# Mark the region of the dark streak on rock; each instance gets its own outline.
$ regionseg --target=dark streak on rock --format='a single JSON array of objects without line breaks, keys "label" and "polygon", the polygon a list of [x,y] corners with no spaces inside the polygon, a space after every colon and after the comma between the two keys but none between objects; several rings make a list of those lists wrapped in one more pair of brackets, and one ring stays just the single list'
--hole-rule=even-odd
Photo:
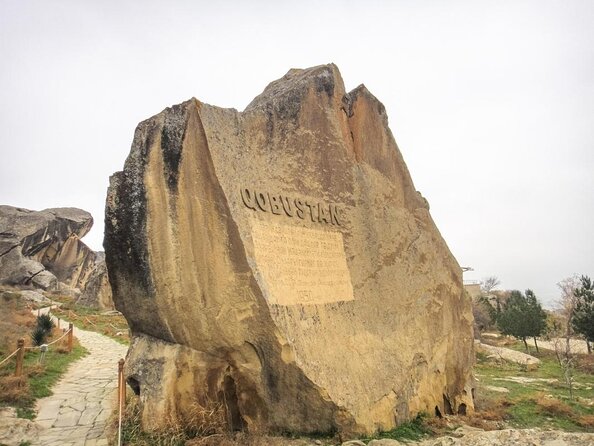
[{"label": "dark streak on rock", "polygon": [[161,134],[161,145],[163,158],[165,166],[165,172],[168,186],[172,192],[177,192],[177,188],[179,176],[179,170],[182,154],[182,147],[187,125],[187,117],[186,108],[187,102],[174,106],[165,110],[165,116],[163,128]]},{"label": "dark streak on rock", "polygon": [[[154,290],[148,258],[148,244],[146,238],[146,196],[144,182],[144,173],[148,159],[148,151],[155,141],[159,130],[159,123],[157,118],[153,118],[139,124],[136,130],[131,153],[127,160],[124,171],[113,175],[106,209],[104,246],[108,270],[114,295],[125,294],[124,290],[119,291],[120,286],[130,281],[135,281],[134,286],[139,288],[146,296],[154,296]],[[109,198],[120,201],[110,205]]]}]

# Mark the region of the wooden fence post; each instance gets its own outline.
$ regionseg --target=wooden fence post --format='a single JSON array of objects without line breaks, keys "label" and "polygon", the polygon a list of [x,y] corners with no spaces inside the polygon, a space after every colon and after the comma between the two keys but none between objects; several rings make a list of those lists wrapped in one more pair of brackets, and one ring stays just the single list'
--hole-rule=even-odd
[{"label": "wooden fence post", "polygon": [[121,411],[125,406],[126,394],[126,387],[124,377],[124,370],[123,372],[125,362],[123,358],[118,361],[118,391],[120,407]]},{"label": "wooden fence post", "polygon": [[23,365],[25,350],[24,345],[25,341],[24,338],[19,338],[17,342],[17,346],[18,352],[16,356],[16,360],[15,375],[16,376],[18,377],[22,375],[23,371]]},{"label": "wooden fence post", "polygon": [[68,352],[72,352],[73,346],[73,323],[69,323],[68,343]]}]

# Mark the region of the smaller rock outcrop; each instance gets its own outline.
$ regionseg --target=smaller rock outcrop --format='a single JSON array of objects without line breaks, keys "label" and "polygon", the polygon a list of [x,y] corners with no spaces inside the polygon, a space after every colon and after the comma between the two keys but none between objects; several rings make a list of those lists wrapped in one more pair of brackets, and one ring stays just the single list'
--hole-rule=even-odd
[{"label": "smaller rock outcrop", "polygon": [[31,442],[37,440],[40,427],[35,423],[29,420],[17,417],[16,410],[10,407],[0,408],[0,444],[7,446],[19,446],[25,444],[31,444]]},{"label": "smaller rock outcrop", "polygon": [[[111,293],[107,278],[102,254],[98,255],[81,240],[91,229],[93,222],[91,214],[83,210],[75,208],[54,208],[41,211],[36,211],[10,206],[0,205],[0,284],[19,286],[27,286],[48,291],[58,291],[73,295],[87,294],[86,301],[92,301],[91,294],[94,290],[101,294],[95,300],[102,303],[95,305],[107,308],[114,308],[110,298]],[[100,286],[96,284],[97,279],[93,279],[91,288],[87,291],[87,285],[91,277],[100,276],[101,263],[104,279],[99,279]]]},{"label": "smaller rock outcrop", "polygon": [[96,252],[95,264],[86,282],[86,286],[76,303],[89,307],[108,308],[113,308],[113,304],[111,287],[109,281],[105,259],[105,254],[102,252]]}]

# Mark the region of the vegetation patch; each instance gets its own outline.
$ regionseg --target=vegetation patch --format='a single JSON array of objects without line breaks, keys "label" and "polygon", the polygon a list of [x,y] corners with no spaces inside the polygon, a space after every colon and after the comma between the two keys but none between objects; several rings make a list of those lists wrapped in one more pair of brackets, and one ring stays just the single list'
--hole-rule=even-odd
[{"label": "vegetation patch", "polygon": [[[589,371],[587,365],[590,361],[589,355],[576,355],[577,364],[586,364],[586,368],[577,366],[573,376],[574,384],[571,398],[569,389],[563,378],[563,371],[554,352],[542,349],[538,352],[530,352],[542,362],[537,370],[527,371],[517,364],[488,358],[483,355],[477,355],[477,363],[475,369],[479,383],[477,391],[476,414],[472,417],[474,421],[491,419],[519,428],[530,428],[537,427],[579,432],[594,432],[592,421],[594,417],[594,375]],[[521,352],[526,348],[524,342],[514,342],[507,346]],[[489,390],[487,386],[506,387],[510,392],[503,394]],[[481,422],[470,422],[480,428]]]},{"label": "vegetation patch", "polygon": [[67,320],[71,322],[79,328],[89,331],[93,331],[104,335],[124,345],[129,345],[130,341],[128,327],[126,320],[120,313],[77,305],[70,301],[61,300],[66,302],[61,307],[52,309],[52,313],[58,318]]},{"label": "vegetation patch", "polygon": [[[14,376],[16,360],[14,356],[0,367],[0,405],[15,407],[19,416],[25,418],[33,419],[35,415],[34,408],[35,401],[39,398],[51,395],[51,388],[63,374],[71,363],[84,356],[87,352],[75,339],[72,352],[68,353],[66,346],[66,337],[63,340],[49,347],[48,351],[43,356],[39,349],[32,349],[26,350],[23,366],[23,375],[18,377]],[[5,358],[16,349],[17,338],[25,338],[25,346],[32,346],[31,333],[39,328],[38,319],[31,313],[28,305],[20,298],[20,294],[14,291],[0,292],[3,309],[3,316],[0,321],[0,358]],[[43,340],[49,342],[62,336],[63,332],[54,327],[50,332],[45,332]],[[46,328],[50,327],[45,322],[41,322]]]},{"label": "vegetation patch", "polygon": [[[129,395],[127,401],[122,420],[122,444],[145,446],[155,445],[160,446],[173,446],[184,445],[188,439],[205,438],[221,440],[230,436],[229,426],[226,421],[224,404],[217,402],[209,401],[202,405],[196,404],[181,417],[171,413],[166,423],[167,428],[146,432],[141,429],[141,411],[139,399],[136,395]],[[119,419],[115,418],[113,422],[117,430]]]},{"label": "vegetation patch", "polygon": [[398,440],[406,440],[417,441],[431,434],[432,430],[427,425],[425,421],[427,420],[428,416],[427,414],[419,414],[412,420],[401,424],[391,430],[383,432],[379,432],[374,438],[384,438]]}]

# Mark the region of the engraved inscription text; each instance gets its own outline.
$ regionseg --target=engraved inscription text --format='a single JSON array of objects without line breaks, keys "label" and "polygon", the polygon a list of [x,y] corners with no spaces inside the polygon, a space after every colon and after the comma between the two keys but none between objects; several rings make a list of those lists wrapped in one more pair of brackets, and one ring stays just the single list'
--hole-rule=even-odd
[{"label": "engraved inscription text", "polygon": [[257,220],[252,220],[252,232],[257,266],[270,302],[282,305],[305,304],[319,304],[331,302],[354,300],[353,289],[345,254],[342,233],[291,226],[273,224]]}]

